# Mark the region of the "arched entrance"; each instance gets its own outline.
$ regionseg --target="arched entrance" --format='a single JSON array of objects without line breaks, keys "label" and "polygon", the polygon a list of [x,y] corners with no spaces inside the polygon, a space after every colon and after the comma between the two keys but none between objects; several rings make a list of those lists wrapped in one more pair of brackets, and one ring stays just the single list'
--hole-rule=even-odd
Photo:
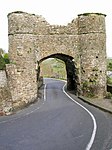
[{"label": "arched entrance", "polygon": [[[67,90],[72,91],[74,91],[75,94],[79,93],[78,92],[78,88],[77,84],[79,84],[78,81],[78,77],[76,73],[77,71],[75,64],[74,58],[70,56],[63,54],[59,54],[61,53],[57,54],[54,54],[44,58],[39,61],[39,67],[37,72],[39,72],[40,68],[40,63],[47,59],[52,58],[56,58],[62,60],[65,64],[66,68],[67,80]],[[37,74],[38,76],[40,75],[38,74]],[[39,77],[36,78],[39,79]]]}]

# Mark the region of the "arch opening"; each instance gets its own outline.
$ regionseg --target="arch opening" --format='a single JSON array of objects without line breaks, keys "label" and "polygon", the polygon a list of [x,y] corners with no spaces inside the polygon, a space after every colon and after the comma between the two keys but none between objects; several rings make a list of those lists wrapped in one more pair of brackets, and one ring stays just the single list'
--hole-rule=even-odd
[{"label": "arch opening", "polygon": [[70,56],[63,54],[55,54],[51,55],[42,59],[38,62],[39,64],[38,71],[39,69],[38,74],[37,80],[39,78],[40,74],[40,69],[41,63],[50,58],[55,58],[60,60],[64,62],[65,67],[66,71],[67,86],[67,90],[69,91],[73,91],[77,96],[78,90],[78,83],[77,70],[75,64],[74,58]]}]

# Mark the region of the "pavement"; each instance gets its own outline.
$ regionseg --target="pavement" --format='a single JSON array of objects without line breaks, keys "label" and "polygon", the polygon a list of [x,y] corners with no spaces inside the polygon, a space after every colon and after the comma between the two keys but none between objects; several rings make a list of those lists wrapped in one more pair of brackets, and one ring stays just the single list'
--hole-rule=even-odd
[{"label": "pavement", "polygon": [[[88,104],[100,109],[104,111],[112,114],[112,99],[101,99],[93,98],[95,99],[91,98],[90,98],[82,96],[78,96],[78,98],[82,100],[83,102],[88,103]],[[66,91],[67,93],[71,95],[72,93],[72,97],[74,95],[75,96],[73,93],[73,91]]]},{"label": "pavement", "polygon": [[[88,104],[100,109],[104,111],[112,114],[112,99],[108,99],[104,98],[105,99],[101,99],[93,98],[95,99],[91,98],[90,98],[82,96],[78,96],[78,98],[82,100],[84,102],[88,103]],[[65,89],[68,94],[72,94],[72,97],[74,95],[76,97],[74,94],[74,91],[67,91],[66,87]]]},{"label": "pavement", "polygon": [[112,114],[112,99],[92,99],[85,97],[81,96],[77,97],[79,98],[83,101],[91,105],[100,109],[104,111]]},{"label": "pavement", "polygon": [[[91,105],[100,109],[104,111],[112,114],[112,99],[105,99],[107,98],[103,99],[96,99],[98,98],[95,99],[89,98],[82,96],[78,96],[78,98],[87,103],[90,105]],[[65,89],[68,94],[72,93],[71,94],[75,93],[73,92],[75,91],[67,91],[66,87]]]}]

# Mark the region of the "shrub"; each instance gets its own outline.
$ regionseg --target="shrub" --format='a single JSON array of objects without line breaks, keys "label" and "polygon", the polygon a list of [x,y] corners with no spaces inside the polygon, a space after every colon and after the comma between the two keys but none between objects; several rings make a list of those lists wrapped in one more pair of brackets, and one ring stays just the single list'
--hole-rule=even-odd
[{"label": "shrub", "polygon": [[10,62],[8,54],[9,53],[5,53],[3,58],[4,58],[5,63],[7,64],[11,63]]},{"label": "shrub", "polygon": [[107,76],[107,84],[112,84],[112,77]]},{"label": "shrub", "polygon": [[106,93],[106,98],[108,99],[112,99],[112,94],[109,92]]},{"label": "shrub", "polygon": [[9,58],[7,53],[3,54],[0,54],[0,70],[5,70],[6,66],[6,64],[9,64],[10,62]]}]

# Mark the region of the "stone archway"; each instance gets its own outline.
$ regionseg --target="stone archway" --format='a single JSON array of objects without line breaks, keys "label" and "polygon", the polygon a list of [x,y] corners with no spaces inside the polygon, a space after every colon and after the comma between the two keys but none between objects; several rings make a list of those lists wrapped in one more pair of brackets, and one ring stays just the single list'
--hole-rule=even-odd
[{"label": "stone archway", "polygon": [[77,73],[77,69],[75,65],[74,58],[70,56],[63,54],[59,54],[61,53],[57,54],[54,54],[44,58],[39,61],[39,64],[45,60],[49,58],[56,58],[62,60],[65,64],[66,68],[67,80],[67,90],[72,91],[74,91],[74,95],[75,93],[77,95],[79,91],[78,92],[79,88],[78,90],[79,83],[79,79]]},{"label": "stone archway", "polygon": [[[98,13],[91,13],[81,14],[75,19],[70,23],[66,26],[50,25],[43,17],[36,15],[23,12],[13,12],[8,15],[9,31],[8,35],[9,39],[9,55],[11,64],[6,67],[8,85],[12,98],[12,103],[14,108],[20,106],[21,103],[25,105],[35,100],[37,96],[38,87],[37,84],[36,70],[40,61],[52,55],[66,62],[66,67],[67,71],[68,89],[70,90],[74,88],[74,93],[76,94],[78,88],[78,93],[84,96],[91,96],[91,92],[93,97],[102,98],[105,96],[106,90],[106,42],[105,19],[105,15]],[[75,86],[71,83],[78,83]],[[63,59],[62,55],[65,56]]]}]

